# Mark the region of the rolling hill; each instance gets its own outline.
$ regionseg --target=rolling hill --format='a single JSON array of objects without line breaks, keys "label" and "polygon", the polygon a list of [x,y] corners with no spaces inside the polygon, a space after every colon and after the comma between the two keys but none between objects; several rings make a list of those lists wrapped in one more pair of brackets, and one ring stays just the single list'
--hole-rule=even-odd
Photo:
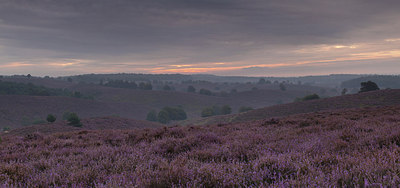
[{"label": "rolling hill", "polygon": [[[91,96],[91,99],[81,99],[72,97],[52,96],[48,96],[0,95],[0,128],[8,127],[13,128],[29,125],[33,123],[43,121],[48,114],[54,114],[61,118],[64,112],[76,112],[79,116],[84,118],[106,116],[117,116],[144,120],[148,112],[152,110],[158,111],[166,106],[181,106],[186,112],[189,118],[196,118],[200,117],[201,110],[208,106],[219,105],[230,105],[234,114],[242,106],[249,106],[255,108],[259,108],[293,101],[296,97],[300,97],[312,93],[317,93],[324,90],[318,87],[299,85],[286,85],[286,91],[280,90],[278,85],[274,84],[266,84],[262,85],[256,84],[232,84],[232,85],[209,83],[202,83],[195,87],[215,88],[220,85],[221,89],[228,90],[232,88],[236,88],[240,91],[234,93],[230,93],[225,96],[210,96],[193,93],[178,91],[146,90],[115,88],[107,87],[95,84],[89,84],[69,82],[50,78],[5,77],[1,80],[9,82],[30,83],[51,88],[67,89],[72,92],[78,91],[84,96]],[[325,91],[327,95],[332,95],[333,93],[329,91]],[[180,87],[186,88],[188,86],[182,83]],[[259,88],[251,90],[255,86]]]},{"label": "rolling hill", "polygon": [[252,120],[263,119],[265,118],[286,116],[294,114],[314,112],[318,111],[339,109],[358,108],[373,106],[384,106],[400,104],[400,89],[392,89],[388,90],[383,90],[340,96],[327,98],[316,100],[297,102],[285,104],[262,108],[238,114],[220,116],[216,116],[194,120],[185,121],[180,124],[185,125],[199,125],[214,124],[232,122],[242,122]]}]

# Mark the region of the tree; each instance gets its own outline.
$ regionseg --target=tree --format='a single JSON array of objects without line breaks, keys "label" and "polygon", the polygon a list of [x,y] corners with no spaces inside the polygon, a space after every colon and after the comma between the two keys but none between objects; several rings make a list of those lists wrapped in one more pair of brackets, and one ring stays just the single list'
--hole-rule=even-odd
[{"label": "tree", "polygon": [[157,116],[157,114],[155,110],[151,110],[147,115],[146,120],[155,122],[158,121]]},{"label": "tree", "polygon": [[266,82],[267,81],[263,78],[260,78],[258,82],[258,84],[265,84]]},{"label": "tree", "polygon": [[209,90],[205,89],[200,89],[199,94],[206,95],[207,95],[211,96],[212,94],[213,93]]},{"label": "tree", "polygon": [[344,95],[349,91],[345,88],[344,88],[341,93],[341,95]]},{"label": "tree", "polygon": [[380,89],[377,84],[371,81],[366,81],[368,82],[361,82],[361,87],[359,93],[364,92],[379,90],[380,90]]},{"label": "tree", "polygon": [[164,85],[163,88],[163,90],[168,91],[172,90],[170,86],[168,85]]},{"label": "tree", "polygon": [[80,119],[76,113],[70,113],[68,118],[67,119],[68,123],[69,122],[68,124],[73,126],[76,127],[82,127],[82,125],[80,121]]},{"label": "tree", "polygon": [[194,93],[196,92],[196,90],[192,85],[188,86],[187,91],[187,92]]},{"label": "tree", "polygon": [[254,109],[251,107],[241,106],[239,109],[239,113],[249,111]]},{"label": "tree", "polygon": [[285,91],[286,91],[286,86],[282,83],[280,83],[279,86],[280,90]]},{"label": "tree", "polygon": [[31,74],[28,74],[27,77],[30,78],[32,77]]},{"label": "tree", "polygon": [[229,114],[233,111],[232,110],[230,106],[229,105],[226,105],[222,106],[220,110],[220,114],[224,115]]},{"label": "tree", "polygon": [[47,118],[45,119],[49,122],[52,123],[56,121],[56,116],[52,114],[48,114]]},{"label": "tree", "polygon": [[158,122],[165,124],[169,123],[170,121],[169,115],[167,111],[163,110],[162,110],[158,113],[157,120],[158,118]]},{"label": "tree", "polygon": [[312,95],[308,95],[302,98],[298,98],[294,101],[306,101],[311,100],[320,99],[319,95],[315,94],[310,94]]}]

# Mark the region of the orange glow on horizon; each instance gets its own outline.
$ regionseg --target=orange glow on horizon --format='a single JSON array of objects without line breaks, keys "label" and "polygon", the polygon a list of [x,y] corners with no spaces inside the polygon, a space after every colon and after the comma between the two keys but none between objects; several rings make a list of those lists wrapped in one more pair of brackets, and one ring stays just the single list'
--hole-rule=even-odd
[{"label": "orange glow on horizon", "polygon": [[0,65],[0,68],[13,68],[20,67],[29,66],[33,66],[34,64],[22,62],[10,62],[10,63],[2,65]]}]

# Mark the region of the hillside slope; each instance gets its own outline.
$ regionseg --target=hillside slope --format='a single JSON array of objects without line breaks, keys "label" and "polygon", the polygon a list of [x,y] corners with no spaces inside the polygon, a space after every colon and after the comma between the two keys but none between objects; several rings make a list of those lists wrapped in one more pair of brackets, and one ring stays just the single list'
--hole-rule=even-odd
[{"label": "hillside slope", "polygon": [[154,129],[132,130],[78,131],[48,135],[37,133],[22,137],[18,136],[3,137],[0,147],[0,185],[6,187],[69,187],[241,187],[395,187],[400,184],[398,176],[400,167],[400,105],[386,107],[371,107],[360,109],[344,109],[298,115],[277,119],[267,119],[243,123],[239,123],[189,127],[168,127]]},{"label": "hillside slope", "polygon": [[42,134],[44,135],[56,133],[77,131],[88,130],[123,130],[130,129],[147,128],[151,128],[162,127],[163,125],[158,123],[141,120],[130,119],[118,117],[97,117],[93,118],[81,119],[82,127],[77,127],[71,126],[65,121],[61,121],[53,123],[47,123],[36,125],[29,126],[11,130],[7,133],[2,134],[5,136],[23,136],[31,134]]},{"label": "hillside slope", "polygon": [[0,128],[7,127],[14,128],[32,124],[35,120],[45,120],[47,114],[55,114],[60,121],[64,112],[76,112],[79,117],[83,118],[118,115],[119,116],[128,118],[145,117],[147,108],[145,106],[128,104],[103,102],[92,100],[79,99],[70,97],[45,96],[0,95]]},{"label": "hillside slope", "polygon": [[243,113],[221,116],[216,116],[194,120],[189,120],[181,123],[183,125],[201,125],[234,122],[241,122],[266,118],[287,116],[294,114],[314,112],[325,110],[355,108],[359,108],[371,106],[383,106],[400,104],[400,89],[394,89],[392,90],[383,90],[342,96],[340,96],[315,100],[291,103],[279,105],[258,109]]}]

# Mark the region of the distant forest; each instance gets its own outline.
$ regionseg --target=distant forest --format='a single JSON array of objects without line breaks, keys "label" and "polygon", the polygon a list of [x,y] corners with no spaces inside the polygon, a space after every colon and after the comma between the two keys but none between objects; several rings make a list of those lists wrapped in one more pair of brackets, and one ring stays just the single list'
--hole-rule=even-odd
[{"label": "distant forest", "polygon": [[180,83],[190,81],[200,81],[217,82],[221,83],[225,82],[230,83],[245,83],[250,82],[254,83],[258,82],[262,78],[268,80],[272,82],[276,81],[281,82],[285,81],[287,83],[300,83],[308,85],[322,86],[329,87],[338,87],[344,81],[360,77],[366,75],[339,74],[316,76],[290,77],[275,77],[265,76],[257,77],[235,76],[220,76],[205,74],[183,75],[185,74],[147,74],[125,73],[120,73],[116,74],[89,74],[72,76],[64,77],[57,77],[60,79],[78,83],[80,82],[100,84],[102,82],[106,83],[107,81],[114,80],[122,80],[130,82],[151,82],[158,81]]},{"label": "distant forest", "polygon": [[75,92],[64,89],[54,88],[49,88],[42,86],[38,86],[31,83],[23,83],[9,82],[1,81],[0,79],[0,95],[20,95],[41,96],[64,96],[80,98],[86,98],[88,99],[93,97],[85,96],[79,92]]}]

